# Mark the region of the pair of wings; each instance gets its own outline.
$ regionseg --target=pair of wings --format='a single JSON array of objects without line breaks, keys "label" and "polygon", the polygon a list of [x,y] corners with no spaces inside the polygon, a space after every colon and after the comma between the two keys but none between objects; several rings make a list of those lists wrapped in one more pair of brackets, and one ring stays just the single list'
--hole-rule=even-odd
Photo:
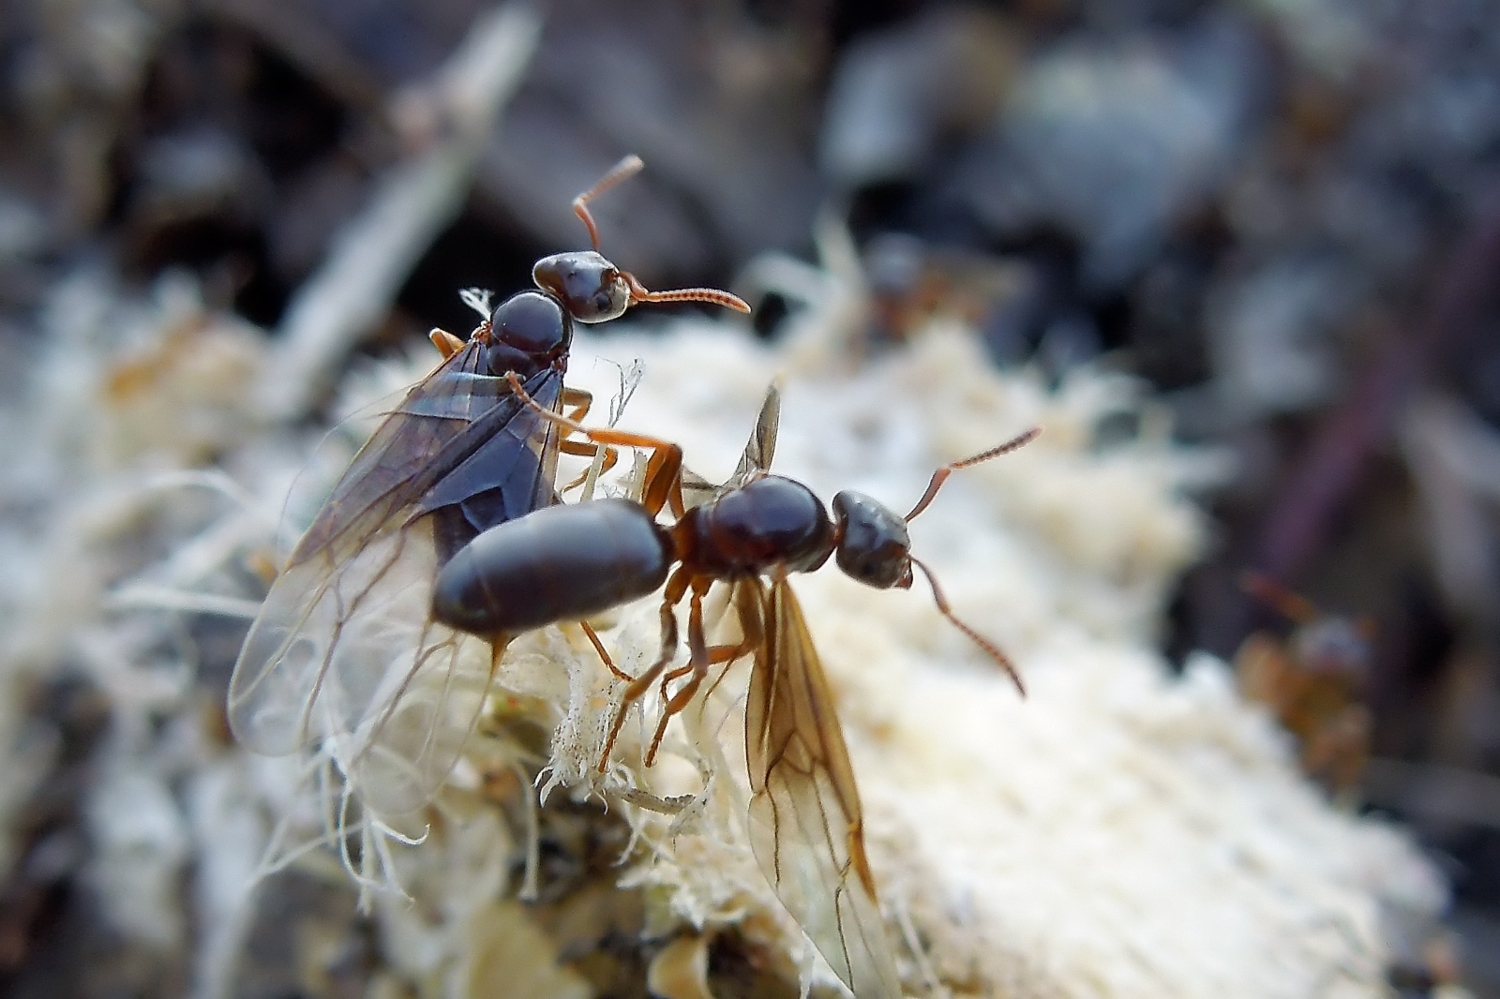
[{"label": "pair of wings", "polygon": [[[733,597],[744,637],[757,639],[745,710],[747,764],[752,795],[749,807],[750,840],[757,862],[777,896],[837,974],[858,999],[901,999],[902,993],[878,905],[876,889],[864,850],[862,811],[855,779],[830,689],[800,605],[784,571],[776,571],[769,582],[758,577],[737,580]],[[772,387],[735,474],[718,491],[730,490],[769,468],[774,452],[779,414],[779,393]],[[704,500],[702,485],[684,480],[685,498]]]},{"label": "pair of wings", "polygon": [[[317,746],[330,753],[372,810],[393,816],[421,808],[450,771],[475,720],[500,651],[432,620],[431,599],[434,577],[446,558],[483,529],[557,501],[554,486],[559,433],[555,424],[517,398],[506,379],[483,373],[483,348],[473,339],[409,392],[355,457],[276,578],[242,648],[229,688],[228,717],[237,739],[253,751],[277,757]],[[556,410],[562,402],[561,364],[530,377],[523,388],[541,406]]]}]

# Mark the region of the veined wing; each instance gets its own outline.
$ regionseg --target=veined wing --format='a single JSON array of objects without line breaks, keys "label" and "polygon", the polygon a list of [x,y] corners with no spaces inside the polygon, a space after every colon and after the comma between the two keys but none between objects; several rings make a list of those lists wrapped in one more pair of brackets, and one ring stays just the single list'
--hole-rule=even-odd
[{"label": "veined wing", "polygon": [[[366,769],[371,803],[389,813],[418,808],[448,772],[479,704],[462,692],[484,685],[466,681],[457,670],[467,638],[430,620],[432,580],[443,562],[479,531],[552,502],[557,436],[556,426],[516,399],[505,379],[477,372],[482,350],[472,342],[409,392],[361,449],[279,575],[248,634],[229,687],[229,723],[242,744],[265,755],[287,755],[315,741],[330,740],[341,767]],[[555,408],[561,400],[561,368],[534,375],[524,387],[538,403]]]},{"label": "veined wing", "polygon": [[754,427],[734,473],[723,483],[715,484],[687,468],[682,468],[681,479],[685,505],[690,508],[700,505],[725,491],[739,486],[756,474],[769,468],[774,456],[780,417],[780,399],[778,386],[773,382],[768,390]]},{"label": "veined wing", "polygon": [[742,621],[743,633],[760,636],[746,702],[746,749],[751,791],[749,834],[757,861],[777,895],[844,983],[861,999],[901,999],[902,992],[888,944],[863,843],[862,811],[852,770],[829,688],[798,602],[783,573],[768,586],[757,577],[735,585],[752,589],[754,600],[737,593],[741,616],[759,613],[760,621]]}]

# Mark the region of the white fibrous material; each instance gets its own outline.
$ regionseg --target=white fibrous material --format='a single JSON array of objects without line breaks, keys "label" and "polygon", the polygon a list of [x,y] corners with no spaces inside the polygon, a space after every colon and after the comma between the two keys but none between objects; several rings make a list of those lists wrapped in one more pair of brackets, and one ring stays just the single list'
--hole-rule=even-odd
[{"label": "white fibrous material", "polygon": [[[634,360],[645,370],[617,425],[682,444],[689,467],[714,482],[734,470],[769,383],[780,378],[783,401],[774,470],[808,483],[824,500],[849,487],[904,512],[920,497],[934,469],[1039,426],[1042,436],[1017,452],[955,473],[911,528],[914,553],[934,570],[956,614],[1006,651],[1025,677],[1028,696],[939,612],[921,576],[910,591],[873,591],[841,575],[833,564],[792,579],[831,685],[864,804],[864,830],[890,947],[908,996],[1383,996],[1390,925],[1432,920],[1446,901],[1443,883],[1398,828],[1336,811],[1299,773],[1287,738],[1236,693],[1226,664],[1199,654],[1177,676],[1155,648],[1173,580],[1203,547],[1207,524],[1191,494],[1225,473],[1216,457],[1174,445],[1165,419],[1126,377],[1082,368],[1054,387],[1025,372],[997,373],[967,330],[939,329],[860,365],[810,347],[806,322],[795,352],[757,344],[733,324],[683,319],[661,336],[577,333],[568,382],[594,391],[600,421]],[[749,847],[743,716],[748,664],[734,664],[671,723],[655,766],[641,764],[662,707],[653,693],[631,708],[605,772],[597,765],[622,692],[576,625],[541,628],[510,643],[457,767],[420,815],[379,815],[332,745],[312,744],[303,758],[262,759],[227,744],[202,689],[222,690],[227,663],[199,661],[185,635],[191,622],[254,614],[255,567],[285,552],[346,464],[369,420],[345,420],[333,434],[254,425],[254,409],[227,390],[196,402],[174,383],[162,390],[219,413],[208,432],[116,425],[106,441],[86,442],[120,400],[84,391],[5,419],[87,457],[63,472],[11,440],[10,494],[38,495],[51,483],[72,490],[27,533],[5,533],[4,568],[40,581],[26,601],[6,593],[7,637],[0,678],[13,692],[66,667],[84,672],[110,703],[109,762],[85,790],[90,881],[123,932],[155,945],[191,940],[196,994],[222,996],[253,969],[257,898],[289,867],[325,885],[355,874],[375,922],[368,994],[593,996],[603,989],[586,947],[637,947],[637,972],[669,999],[710,997],[726,965],[704,955],[724,942],[753,973],[836,991],[840,986],[772,892]],[[252,332],[202,312],[157,307],[157,336],[136,346],[181,360],[149,378],[229,379],[264,356]],[[635,675],[657,657],[659,597],[649,597],[594,622],[617,666]],[[429,371],[437,356],[426,352],[348,377],[343,413],[380,413],[379,398]],[[116,370],[102,321],[56,318],[86,350],[95,386]],[[25,719],[5,717],[0,727],[35,782],[39,741],[19,738]],[[630,491],[630,456],[595,494]],[[728,616],[717,590],[706,603],[714,629]],[[223,471],[193,467],[206,447]],[[585,467],[568,457],[560,483]],[[1,808],[24,797],[0,786]]]}]

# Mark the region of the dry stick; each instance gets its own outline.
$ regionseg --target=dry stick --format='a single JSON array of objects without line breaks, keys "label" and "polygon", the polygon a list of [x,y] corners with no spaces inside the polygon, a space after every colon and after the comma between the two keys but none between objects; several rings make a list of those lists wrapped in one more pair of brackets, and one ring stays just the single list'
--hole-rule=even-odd
[{"label": "dry stick", "polygon": [[514,4],[477,18],[463,44],[438,73],[435,84],[453,128],[450,133],[419,154],[394,166],[376,182],[374,192],[364,210],[342,227],[324,264],[296,293],[283,320],[258,390],[267,420],[296,420],[314,408],[348,353],[383,320],[402,283],[439,232],[461,211],[480,157],[500,111],[518,87],[540,33],[540,19],[528,5]]}]

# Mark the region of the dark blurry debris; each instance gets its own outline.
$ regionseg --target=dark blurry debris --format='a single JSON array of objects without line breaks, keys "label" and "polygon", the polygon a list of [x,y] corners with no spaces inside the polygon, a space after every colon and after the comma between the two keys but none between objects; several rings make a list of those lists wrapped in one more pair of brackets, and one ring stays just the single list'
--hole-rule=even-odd
[{"label": "dark blurry debris", "polygon": [[353,887],[338,878],[323,879],[293,870],[280,873],[262,883],[256,894],[253,917],[247,929],[244,953],[236,963],[232,995],[261,999],[294,995],[317,999],[338,999],[365,994],[377,959],[371,924],[356,915]]},{"label": "dark blurry debris", "polygon": [[875,183],[910,178],[921,172],[957,138],[969,137],[989,123],[1005,98],[1022,56],[1021,41],[1014,25],[993,11],[968,4],[931,7],[899,25],[859,37],[845,52],[831,82],[820,140],[820,163],[824,176],[844,192]]},{"label": "dark blurry debris", "polygon": [[[161,135],[148,141],[140,152],[139,179],[143,189],[134,210],[145,215],[240,214],[252,219],[260,214],[270,193],[270,179],[264,175],[252,151],[232,133],[211,127],[198,127]],[[146,221],[145,225],[161,225],[164,221]]]},{"label": "dark blurry debris", "polygon": [[993,258],[974,252],[928,245],[914,236],[892,233],[873,238],[864,249],[864,268],[871,301],[871,336],[874,341],[898,342],[916,334],[931,321],[949,321],[984,330],[989,337],[995,325],[1006,325],[1035,296],[1036,277],[1024,261]]},{"label": "dark blurry debris", "polygon": [[316,404],[350,349],[381,321],[406,277],[438,232],[460,212],[480,155],[500,109],[519,83],[541,27],[536,14],[528,6],[514,4],[479,17],[465,42],[422,93],[408,95],[405,116],[419,132],[432,135],[430,145],[379,178],[366,209],[343,226],[323,267],[297,291],[279,328],[277,343],[258,388],[268,419],[298,418]]},{"label": "dark blurry debris", "polygon": [[1434,573],[1449,607],[1471,620],[1493,625],[1500,613],[1500,434],[1452,398],[1432,396],[1413,401],[1403,418],[1401,432],[1404,453],[1425,513],[1425,533]]},{"label": "dark blurry debris", "polygon": [[1370,804],[1394,810],[1422,825],[1453,826],[1475,826],[1500,830],[1500,778],[1474,770],[1431,763],[1406,761],[1377,756],[1368,762],[1363,787],[1365,796]]},{"label": "dark blurry debris", "polygon": [[1140,271],[1160,248],[1170,227],[1185,213],[1201,205],[1235,161],[1260,87],[1256,43],[1248,31],[1233,20],[1210,20],[1178,35],[1144,35],[1108,44],[1073,42],[1041,56],[1023,75],[999,121],[994,142],[972,150],[960,170],[959,189],[980,219],[1000,234],[1015,235],[1054,224],[1075,235],[1085,247],[1080,274],[1086,289],[1117,288]]},{"label": "dark blurry debris", "polygon": [[1479,995],[1488,999],[1500,993],[1500,920],[1479,907],[1459,905],[1447,920],[1459,939],[1458,945],[1466,982]]},{"label": "dark blurry debris", "polygon": [[1294,579],[1325,541],[1333,519],[1343,510],[1359,480],[1371,450],[1388,440],[1394,417],[1426,367],[1464,338],[1483,311],[1494,304],[1496,289],[1494,275],[1500,272],[1500,204],[1497,200],[1477,222],[1468,237],[1455,247],[1429,311],[1413,333],[1393,336],[1384,346],[1381,355],[1365,369],[1340,407],[1323,420],[1267,518],[1255,557],[1257,566],[1275,579]]},{"label": "dark blurry debris", "polygon": [[0,262],[9,262],[35,256],[44,250],[50,240],[47,219],[35,205],[18,193],[9,192],[0,187]]},{"label": "dark blurry debris", "polygon": [[1265,631],[1250,635],[1240,647],[1234,663],[1241,691],[1247,698],[1267,705],[1298,742],[1303,770],[1341,798],[1357,790],[1368,758],[1373,718],[1363,700],[1372,658],[1373,622],[1325,614],[1305,599],[1266,577],[1251,572],[1241,581],[1244,588],[1295,623],[1294,632],[1284,641]]},{"label": "dark blurry debris", "polygon": [[1377,51],[1370,18],[1362,17],[1358,6],[1345,4],[1335,0],[1255,0],[1250,6],[1269,18],[1278,29],[1285,43],[1295,50],[1300,65],[1331,80],[1344,83]]},{"label": "dark blurry debris", "polygon": [[805,151],[814,123],[813,93],[822,56],[818,36],[795,21],[760,20],[738,5],[704,8],[664,1],[603,6],[584,0],[565,0],[550,5],[546,35],[530,76],[507,115],[504,137],[488,151],[477,186],[486,199],[522,224],[549,251],[580,244],[577,222],[567,207],[572,197],[627,152],[638,153],[650,166],[639,182],[598,211],[607,254],[652,286],[704,284],[715,273],[764,250],[802,245],[817,201],[817,180]]},{"label": "dark blurry debris", "polygon": [[[1210,357],[1203,334],[1204,305],[1213,261],[1212,249],[1205,240],[1172,245],[1145,270],[1131,291],[1128,337],[1131,370],[1166,392],[1206,383],[1212,372]],[[1178,433],[1189,440],[1196,439],[1192,429],[1179,424]]]},{"label": "dark blurry debris", "polygon": [[1225,426],[1260,419],[1268,414],[1303,410],[1327,400],[1338,386],[1336,359],[1330,348],[1330,333],[1346,320],[1350,307],[1359,300],[1354,274],[1334,261],[1284,256],[1253,272],[1219,281],[1207,304],[1206,326],[1216,374],[1214,410]]},{"label": "dark blurry debris", "polygon": [[358,56],[348,50],[341,37],[312,12],[318,5],[289,0],[207,0],[205,7],[229,21],[241,24],[255,33],[347,107],[373,112],[382,111],[384,91],[381,83]]}]

